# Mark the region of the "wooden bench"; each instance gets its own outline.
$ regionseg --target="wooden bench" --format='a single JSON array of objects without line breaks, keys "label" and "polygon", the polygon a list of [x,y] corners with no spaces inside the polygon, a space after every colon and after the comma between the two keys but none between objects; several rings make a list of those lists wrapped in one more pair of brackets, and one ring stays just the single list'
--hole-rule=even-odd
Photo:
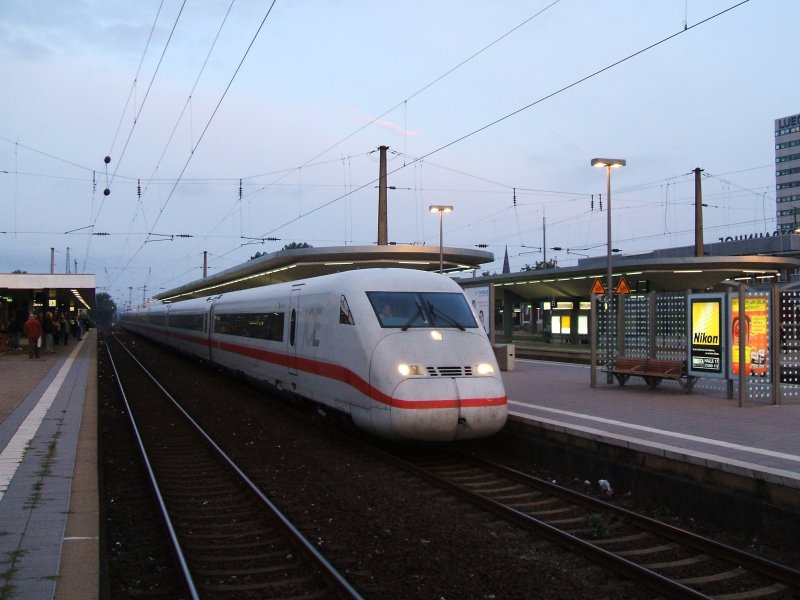
[{"label": "wooden bench", "polygon": [[641,376],[650,388],[654,389],[664,379],[670,379],[678,382],[686,393],[691,393],[696,378],[687,374],[685,361],[673,360],[666,360],[647,358],[638,358],[616,357],[613,367],[607,368],[606,372],[615,375],[621,387],[632,376]]}]

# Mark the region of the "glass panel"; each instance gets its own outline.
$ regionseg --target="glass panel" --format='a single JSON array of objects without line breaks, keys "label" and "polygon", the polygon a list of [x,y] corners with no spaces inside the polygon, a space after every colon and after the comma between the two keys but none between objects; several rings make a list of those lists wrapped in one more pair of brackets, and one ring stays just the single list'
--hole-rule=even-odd
[{"label": "glass panel", "polygon": [[203,330],[204,313],[198,314],[170,314],[168,318],[169,326],[175,328],[199,331]]},{"label": "glass panel", "polygon": [[354,325],[354,320],[347,301],[345,296],[341,294],[340,304],[340,308],[339,323],[342,324]]},{"label": "glass panel", "polygon": [[283,341],[284,312],[274,312],[272,313],[255,313],[215,314],[214,332],[242,337],[255,338],[273,341]]},{"label": "glass panel", "polygon": [[456,293],[423,293],[420,295],[424,298],[426,308],[430,311],[433,322],[433,326],[444,327],[450,326],[461,327],[477,327],[474,315],[463,295]]},{"label": "glass panel", "polygon": [[444,327],[477,328],[477,322],[463,294],[440,292],[395,292],[371,291],[366,294],[382,327],[414,328],[423,327]]}]

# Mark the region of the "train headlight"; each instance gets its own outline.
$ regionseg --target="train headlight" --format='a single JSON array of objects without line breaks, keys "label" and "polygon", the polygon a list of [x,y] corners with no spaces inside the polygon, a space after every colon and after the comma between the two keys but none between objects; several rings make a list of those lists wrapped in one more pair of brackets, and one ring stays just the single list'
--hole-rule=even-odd
[{"label": "train headlight", "polygon": [[442,341],[443,339],[443,335],[441,331],[435,330],[431,330],[430,334],[433,340],[436,341]]},{"label": "train headlight", "polygon": [[404,363],[400,363],[398,366],[398,371],[402,377],[425,375],[426,371],[423,366]]},{"label": "train headlight", "polygon": [[486,363],[478,363],[476,366],[476,374],[484,376],[493,375],[495,371],[493,365]]}]

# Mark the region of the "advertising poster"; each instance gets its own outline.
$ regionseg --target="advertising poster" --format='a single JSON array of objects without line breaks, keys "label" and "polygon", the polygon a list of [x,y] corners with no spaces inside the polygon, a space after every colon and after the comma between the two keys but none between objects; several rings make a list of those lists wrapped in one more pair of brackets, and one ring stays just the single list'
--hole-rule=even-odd
[{"label": "advertising poster", "polygon": [[[748,376],[767,377],[769,360],[768,347],[768,319],[769,301],[767,295],[755,295],[745,297],[745,323],[744,327],[745,343],[745,371]],[[731,372],[733,376],[739,376],[739,299],[735,294],[731,299],[730,323],[731,339]]]},{"label": "advertising poster", "polygon": [[724,378],[723,368],[724,364],[722,316],[723,312],[723,295],[689,295],[689,302],[689,335],[690,344],[688,372],[694,376],[715,377]]},{"label": "advertising poster", "polygon": [[464,288],[464,292],[471,305],[474,315],[487,334],[489,333],[490,319],[491,314],[489,304],[489,286],[485,287],[468,287]]}]

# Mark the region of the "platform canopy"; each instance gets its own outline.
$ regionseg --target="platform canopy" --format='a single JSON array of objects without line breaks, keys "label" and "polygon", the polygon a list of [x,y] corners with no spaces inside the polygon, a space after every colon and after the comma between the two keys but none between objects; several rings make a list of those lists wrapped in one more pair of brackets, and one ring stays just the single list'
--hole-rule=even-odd
[{"label": "platform canopy", "polygon": [[[386,245],[307,248],[284,250],[265,255],[224,271],[154,295],[155,300],[171,302],[223,293],[241,289],[297,280],[342,271],[366,268],[411,268],[419,270],[438,271],[440,266],[440,251],[438,246],[402,245]],[[487,251],[444,247],[441,254],[444,271],[448,273],[474,271],[482,265],[494,261],[494,255]]]},{"label": "platform canopy", "polygon": [[[705,256],[701,257],[662,258],[636,258],[614,257],[612,267],[615,286],[619,281],[619,277],[624,275],[627,283],[634,291],[652,291],[661,292],[693,290],[698,291],[724,290],[730,287],[722,282],[745,280],[765,283],[791,280],[794,274],[800,272],[800,259],[775,256]],[[593,265],[526,271],[478,278],[458,279],[459,283],[466,288],[491,283],[524,299],[546,299],[563,300],[588,299],[598,281],[605,286],[607,276],[606,265],[595,260]]]},{"label": "platform canopy", "polygon": [[32,304],[26,308],[60,308],[73,306],[78,310],[88,310],[94,308],[95,304],[96,282],[94,274],[42,274],[20,273],[0,273],[0,296],[11,298],[19,302]]}]

